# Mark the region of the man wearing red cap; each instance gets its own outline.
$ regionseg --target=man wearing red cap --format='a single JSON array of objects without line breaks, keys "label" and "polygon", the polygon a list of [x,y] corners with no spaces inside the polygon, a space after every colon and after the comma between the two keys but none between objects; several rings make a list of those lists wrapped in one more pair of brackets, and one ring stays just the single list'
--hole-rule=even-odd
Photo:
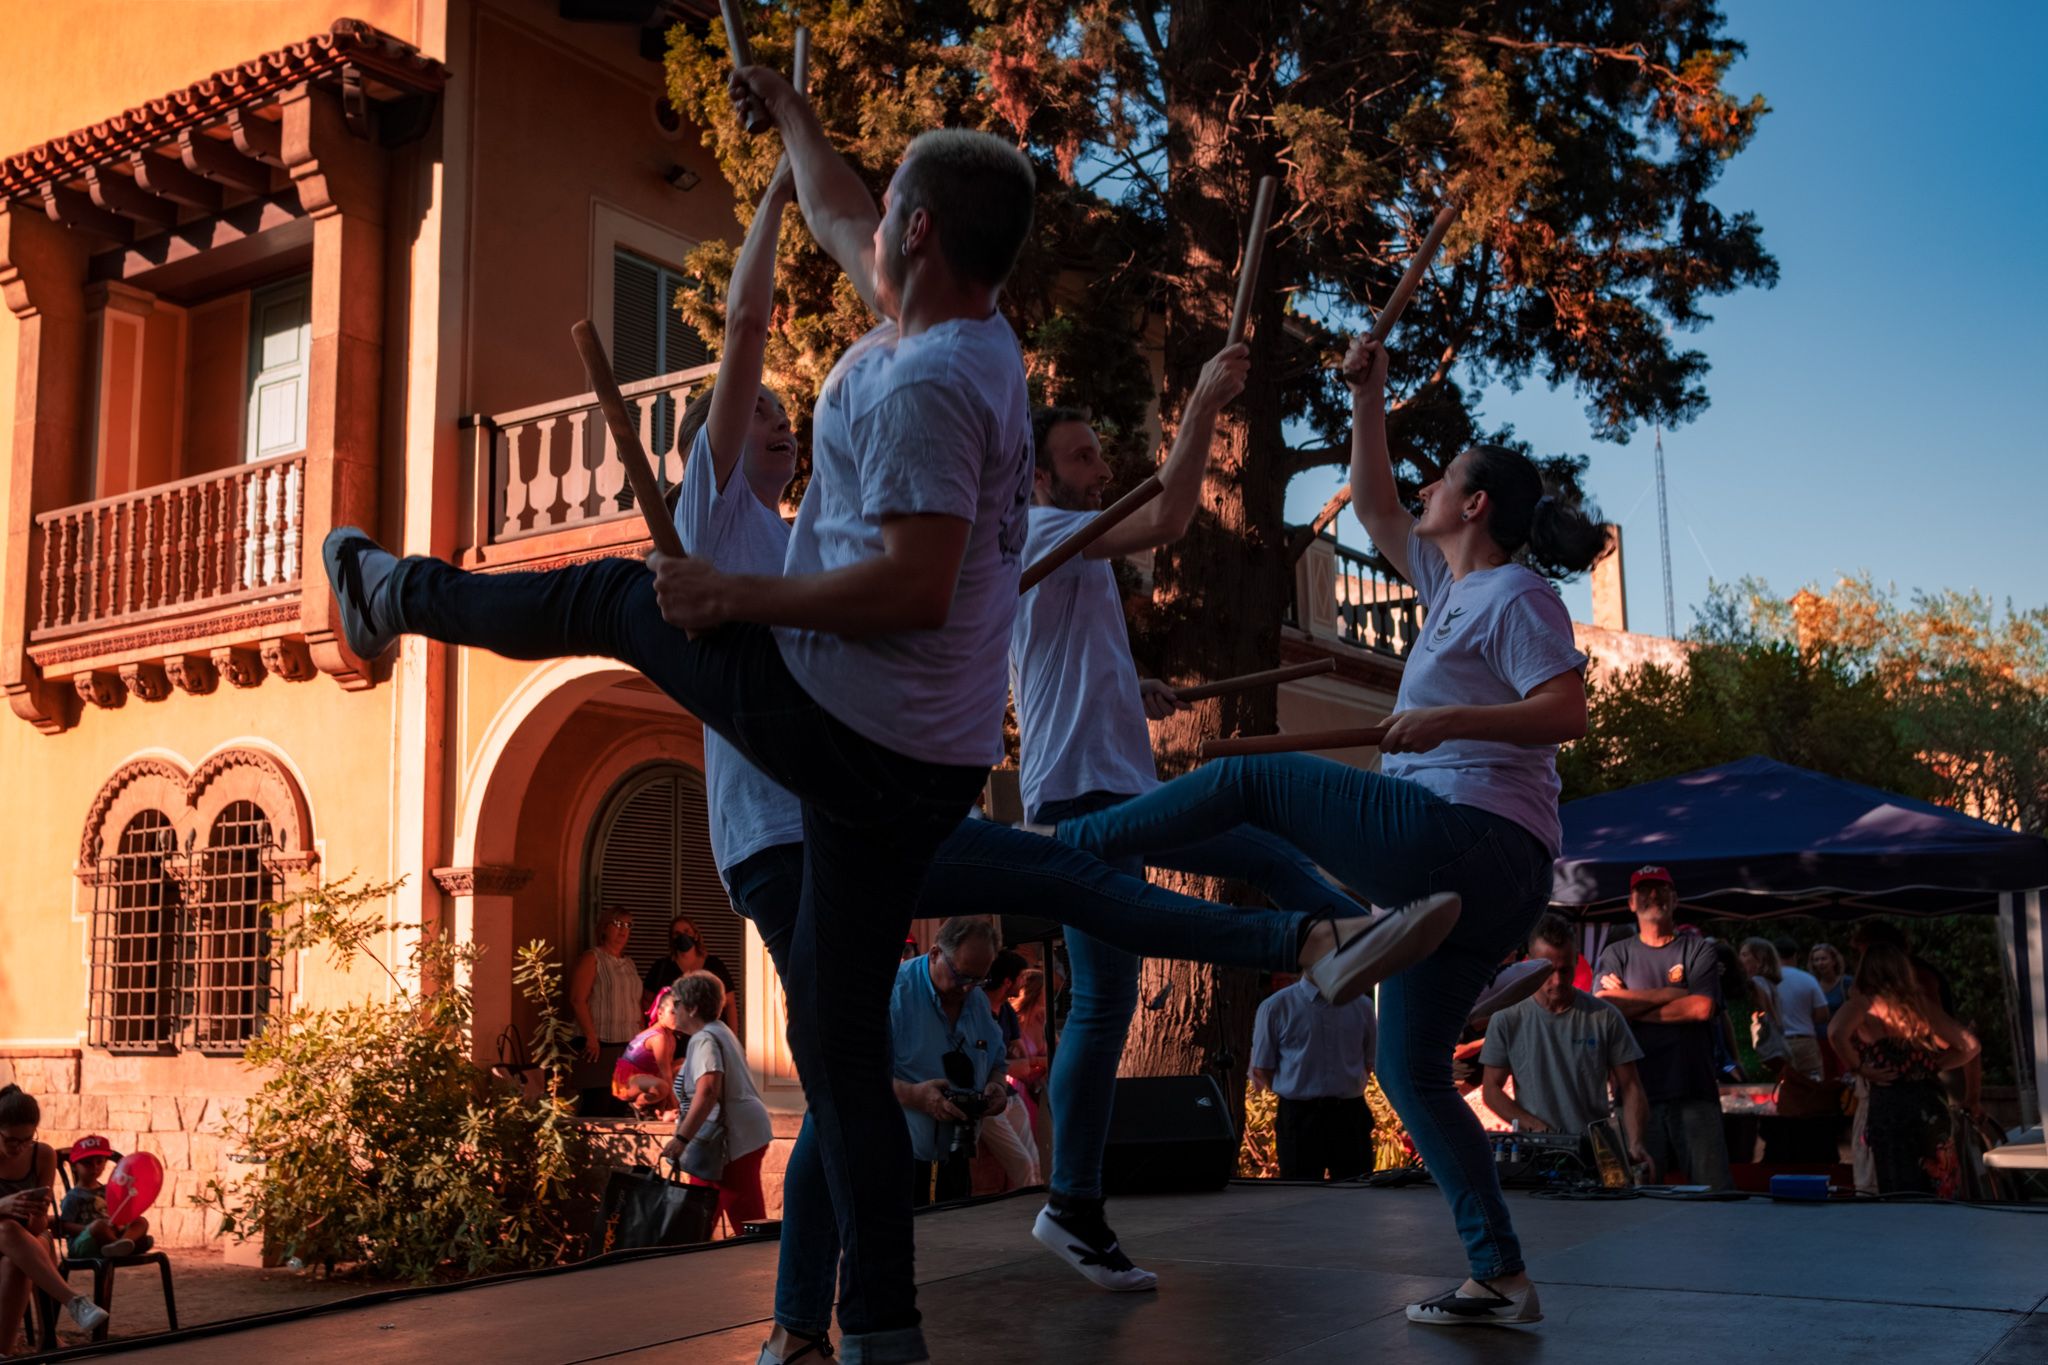
[{"label": "man wearing red cap", "polygon": [[1720,1189],[1729,1187],[1730,1175],[1712,1048],[1721,965],[1711,946],[1701,935],[1677,933],[1675,884],[1667,868],[1646,865],[1631,876],[1631,907],[1637,918],[1637,937],[1608,944],[1595,969],[1596,994],[1623,1013],[1643,1054],[1637,1066],[1650,1110],[1642,1145],[1664,1179],[1682,1171],[1693,1182]]}]

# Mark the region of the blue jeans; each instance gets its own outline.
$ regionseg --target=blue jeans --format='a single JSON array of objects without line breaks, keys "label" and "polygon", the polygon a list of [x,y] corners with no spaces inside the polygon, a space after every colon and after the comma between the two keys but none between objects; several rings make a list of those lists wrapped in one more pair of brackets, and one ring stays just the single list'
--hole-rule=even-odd
[{"label": "blue jeans", "polygon": [[[1051,1191],[1090,1200],[1102,1196],[1102,1169],[1113,1105],[1116,1076],[1136,1004],[1143,955],[1240,965],[1226,944],[1210,945],[1210,951],[1124,950],[1069,921],[1066,942],[1072,972],[1071,1003],[1047,1083],[1053,1128]],[[1322,877],[1308,860],[1277,836],[1258,829],[1237,827],[1174,849],[1146,850],[1143,855],[1104,860],[1119,872],[1142,882],[1146,864],[1174,871],[1239,880],[1255,886],[1284,911],[1297,944],[1301,917],[1322,909],[1357,910],[1349,896]],[[1040,805],[1031,818],[1038,824],[1053,824],[1122,803],[1130,797],[1106,792],[1092,792]],[[1290,956],[1253,964],[1267,970],[1295,971],[1299,962]]]},{"label": "blue jeans", "polygon": [[1151,847],[1176,847],[1245,823],[1282,835],[1339,879],[1381,906],[1399,905],[1434,892],[1456,891],[1464,901],[1461,918],[1438,952],[1379,987],[1378,1075],[1409,1134],[1450,1205],[1475,1279],[1515,1274],[1525,1268],[1481,1126],[1452,1083],[1451,1054],[1466,1016],[1505,953],[1522,941],[1549,900],[1552,858],[1536,838],[1514,822],[1476,808],[1451,804],[1416,784],[1301,754],[1219,759],[1122,806],[1060,824],[1060,839],[1108,858],[1136,855]]},{"label": "blue jeans", "polygon": [[[1134,994],[1138,954],[1215,961],[1262,970],[1294,970],[1305,914],[1246,909],[1182,896],[1118,872],[1077,849],[1003,825],[971,818],[961,822],[935,852],[914,915],[928,919],[957,914],[1032,915],[1088,926],[1088,944],[1133,964],[1129,986]],[[823,1335],[829,1325],[839,1243],[811,1117],[806,1115],[785,1173],[775,1321],[805,1336]],[[795,844],[764,849],[730,868],[726,876],[735,906],[753,921],[779,971],[784,971],[801,882],[801,848]],[[1055,1159],[1069,1136],[1055,1109]],[[1098,1188],[1102,1138],[1098,1135],[1092,1148]],[[1108,1096],[1099,1103],[1100,1129],[1106,1134]],[[1080,998],[1082,974],[1077,955],[1075,994]],[[1117,1052],[1110,1053],[1107,1073],[1113,1081]],[[847,1361],[874,1360],[848,1349]],[[1070,954],[1080,934],[1069,934]],[[1061,1055],[1073,1046],[1063,1039]]]},{"label": "blue jeans", "polygon": [[891,1085],[888,1002],[910,914],[932,853],[976,799],[986,768],[922,763],[871,741],[832,717],[793,680],[766,628],[739,624],[691,638],[662,621],[650,574],[638,561],[609,559],[544,573],[473,575],[436,560],[409,557],[397,569],[398,623],[409,632],[525,660],[590,655],[616,658],[636,668],[796,796],[804,808],[803,870],[784,971],[789,1003],[789,1041],[801,1075],[844,1255],[840,1316],[849,1362],[884,1365],[926,1357],[915,1296],[913,1228],[903,1173],[910,1162],[909,1140]]}]

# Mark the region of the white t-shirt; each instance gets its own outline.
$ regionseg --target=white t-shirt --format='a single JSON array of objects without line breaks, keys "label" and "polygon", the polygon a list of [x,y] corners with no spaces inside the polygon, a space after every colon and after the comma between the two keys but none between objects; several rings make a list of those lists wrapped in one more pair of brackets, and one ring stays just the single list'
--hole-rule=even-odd
[{"label": "white t-shirt", "polygon": [[1816,1037],[1817,1031],[1814,1022],[1815,1011],[1826,1007],[1826,994],[1814,976],[1802,969],[1786,966],[1781,969],[1782,978],[1777,988],[1776,995],[1783,1033],[1788,1037]]},{"label": "white t-shirt", "polygon": [[824,632],[777,628],[776,639],[793,677],[820,706],[867,739],[914,759],[946,765],[990,765],[1002,759],[1007,649],[1016,607],[1032,462],[1028,401],[1021,350],[1009,323],[998,314],[982,320],[953,320],[906,340],[886,321],[851,346],[825,381],[813,418],[813,477],[791,537],[784,570],[790,575],[819,573],[874,559],[883,552],[882,522],[895,515],[940,514],[972,523],[946,625],[855,640]]},{"label": "white t-shirt", "polygon": [[[1149,731],[1112,563],[1080,555],[1069,560],[1021,598],[1010,638],[1010,675],[1020,733],[1023,808],[1034,817],[1043,805],[1097,791],[1136,796],[1158,785]],[[1031,506],[1023,562],[1033,563],[1095,516],[1096,512]]]},{"label": "white t-shirt", "polygon": [[[1511,704],[1554,677],[1583,668],[1588,660],[1574,646],[1569,613],[1549,581],[1525,566],[1511,563],[1453,578],[1441,552],[1410,530],[1407,548],[1413,588],[1427,613],[1421,637],[1406,661],[1396,703],[1396,712],[1431,706]],[[1475,807],[1517,822],[1556,856],[1561,844],[1555,745],[1528,746],[1496,741],[1453,740],[1423,754],[1386,755],[1381,771],[1419,784],[1452,803]]]},{"label": "white t-shirt", "polygon": [[[787,552],[790,531],[777,511],[761,503],[736,464],[724,492],[719,492],[707,427],[699,432],[688,455],[674,522],[686,552],[727,573],[780,575]],[[802,841],[801,808],[796,798],[756,768],[716,732],[705,729],[704,744],[712,850],[722,876],[750,855],[771,846]]]},{"label": "white t-shirt", "polygon": [[737,1159],[769,1144],[773,1137],[771,1117],[754,1086],[739,1043],[723,1023],[714,1021],[689,1037],[675,1094],[687,1101],[701,1076],[710,1072],[723,1072],[723,1096],[706,1121],[721,1120],[727,1129],[727,1160]]}]

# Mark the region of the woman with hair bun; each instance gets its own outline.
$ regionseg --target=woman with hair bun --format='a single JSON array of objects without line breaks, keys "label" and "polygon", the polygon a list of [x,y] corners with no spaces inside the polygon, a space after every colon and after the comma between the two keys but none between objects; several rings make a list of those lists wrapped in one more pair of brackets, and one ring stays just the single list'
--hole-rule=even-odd
[{"label": "woman with hair bun", "polygon": [[1108,860],[1186,844],[1244,823],[1277,833],[1376,905],[1405,907],[1344,942],[1310,973],[1328,997],[1358,959],[1400,956],[1374,946],[1380,926],[1427,913],[1443,923],[1435,948],[1381,985],[1378,1070],[1383,1086],[1451,1207],[1470,1262],[1471,1279],[1439,1297],[1407,1308],[1410,1320],[1443,1325],[1526,1324],[1541,1318],[1481,1126],[1452,1083],[1452,1053],[1465,1018],[1504,954],[1522,941],[1548,902],[1560,834],[1555,747],[1586,732],[1585,658],[1574,646],[1570,617],[1549,580],[1588,568],[1604,546],[1604,530],[1573,501],[1551,493],[1531,459],[1502,445],[1472,445],[1422,492],[1419,519],[1402,506],[1388,453],[1384,420],[1385,351],[1362,337],[1346,357],[1343,376],[1353,392],[1352,506],[1381,554],[1413,588],[1428,617],[1405,666],[1378,773],[1299,753],[1217,760],[1132,801],[1059,825],[1058,838]]}]

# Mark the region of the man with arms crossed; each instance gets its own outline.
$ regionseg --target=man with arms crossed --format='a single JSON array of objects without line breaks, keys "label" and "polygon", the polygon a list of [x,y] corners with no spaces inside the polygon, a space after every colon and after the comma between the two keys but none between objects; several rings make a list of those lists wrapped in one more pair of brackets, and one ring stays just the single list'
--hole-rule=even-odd
[{"label": "man with arms crossed", "polygon": [[1638,936],[1608,944],[1595,967],[1596,996],[1621,1011],[1643,1053],[1638,1068],[1648,1104],[1648,1126],[1638,1139],[1662,1179],[1682,1168],[1690,1181],[1717,1189],[1729,1188],[1731,1181],[1713,1054],[1719,962],[1702,936],[1675,932],[1676,888],[1667,869],[1648,865],[1631,876],[1631,906],[1637,918]]},{"label": "man with arms crossed", "polygon": [[[1554,968],[1533,997],[1492,1015],[1480,1054],[1485,1105],[1500,1119],[1518,1123],[1523,1131],[1581,1134],[1612,1111],[1609,1087],[1621,1113],[1632,1163],[1648,1164],[1642,1143],[1648,1120],[1648,1105],[1635,1062],[1643,1055],[1618,1009],[1572,985],[1576,954],[1572,925],[1561,916],[1548,912],[1537,922],[1528,945],[1531,958],[1550,962]],[[1510,1099],[1504,1085],[1512,1075],[1516,1092]]]}]

